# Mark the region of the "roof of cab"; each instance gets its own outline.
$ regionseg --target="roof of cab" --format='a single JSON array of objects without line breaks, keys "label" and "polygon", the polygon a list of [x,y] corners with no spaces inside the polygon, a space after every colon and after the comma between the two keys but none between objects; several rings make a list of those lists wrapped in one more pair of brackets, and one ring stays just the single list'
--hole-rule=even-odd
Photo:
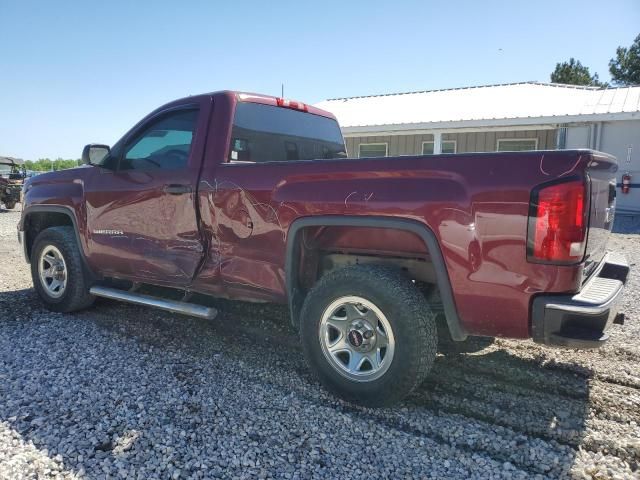
[{"label": "roof of cab", "polygon": [[[278,97],[254,93],[228,90],[224,90],[188,96],[174,100],[164,105],[156,110],[160,110],[177,103],[181,103],[187,100],[192,100],[207,96],[225,96],[239,102],[249,102],[269,105],[278,107]],[[305,112],[329,118],[335,120],[336,118],[334,114],[328,111],[306,103],[295,100],[285,99],[305,106]]]},{"label": "roof of cab", "polygon": [[[278,107],[278,97],[271,96],[246,92],[229,92],[236,96],[237,101],[244,102],[248,102],[264,104]],[[336,118],[333,113],[319,108],[307,103],[289,99],[284,99],[304,105],[304,110],[305,112],[330,118],[335,120]],[[289,107],[281,107],[285,109]]]}]

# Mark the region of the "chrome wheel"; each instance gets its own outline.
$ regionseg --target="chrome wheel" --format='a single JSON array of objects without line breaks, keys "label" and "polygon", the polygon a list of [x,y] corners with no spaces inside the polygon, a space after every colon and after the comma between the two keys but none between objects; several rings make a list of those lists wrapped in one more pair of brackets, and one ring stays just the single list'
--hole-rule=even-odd
[{"label": "chrome wheel", "polygon": [[59,249],[52,245],[48,245],[41,252],[38,263],[38,271],[41,284],[48,296],[55,298],[59,298],[64,294],[67,283],[67,269],[65,261]]},{"label": "chrome wheel", "polygon": [[358,296],[346,296],[333,301],[324,311],[321,319],[319,331],[319,338],[323,353],[334,369],[344,376],[352,380],[363,382],[373,381],[381,377],[388,369],[393,359],[395,344],[393,332],[389,321],[379,308],[371,302]]}]

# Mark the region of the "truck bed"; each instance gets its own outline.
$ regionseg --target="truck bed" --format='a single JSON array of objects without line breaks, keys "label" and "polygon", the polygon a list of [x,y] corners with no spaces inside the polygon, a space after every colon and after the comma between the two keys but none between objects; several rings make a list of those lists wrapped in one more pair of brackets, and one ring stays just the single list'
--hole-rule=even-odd
[{"label": "truck bed", "polygon": [[[222,276],[249,289],[256,288],[267,297],[284,298],[286,293],[284,266],[286,231],[297,218],[316,215],[369,216],[410,219],[422,223],[434,233],[442,250],[458,310],[467,330],[476,334],[524,337],[529,336],[528,311],[531,298],[541,292],[577,292],[582,282],[584,263],[570,267],[527,262],[527,229],[531,192],[534,186],[563,177],[581,177],[592,171],[604,173],[615,166],[615,161],[606,156],[583,150],[444,155],[275,162],[260,164],[231,163],[220,165],[214,181],[204,178],[200,188],[201,209],[221,210],[235,197],[251,219],[253,226],[251,233],[229,249],[224,259],[213,258],[203,271],[204,279],[210,278],[207,271],[222,262]],[[427,260],[429,254],[416,236],[365,232],[353,233],[347,235],[325,232],[327,249],[339,246],[342,251],[359,252],[393,251],[405,255],[420,255]],[[599,239],[588,242],[588,259],[595,261],[602,257],[611,222],[604,223],[605,208],[602,193],[606,179],[593,188],[592,230]],[[228,211],[226,222],[232,236],[244,236],[235,220],[236,213]],[[256,276],[255,255],[247,260],[247,251],[258,251],[260,275]],[[252,284],[251,278],[269,279],[261,285]],[[500,312],[495,311],[494,302],[500,302]],[[198,284],[206,289],[206,280]],[[316,241],[322,246],[323,236]]]}]

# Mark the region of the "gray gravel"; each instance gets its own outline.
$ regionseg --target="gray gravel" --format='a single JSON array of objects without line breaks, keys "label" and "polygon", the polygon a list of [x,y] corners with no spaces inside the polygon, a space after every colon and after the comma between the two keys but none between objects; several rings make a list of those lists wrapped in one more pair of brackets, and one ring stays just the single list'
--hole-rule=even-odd
[{"label": "gray gravel", "polygon": [[[31,286],[31,278],[16,241],[15,227],[20,213],[0,211],[0,478],[301,478],[640,478],[640,371],[639,274],[634,270],[625,298],[626,326],[613,326],[611,343],[599,351],[585,352],[543,348],[530,342],[499,340],[480,353],[438,356],[433,373],[421,389],[395,408],[376,410],[353,407],[328,395],[307,371],[294,333],[288,327],[284,308],[217,301],[222,314],[213,322],[174,316],[162,312],[100,300],[93,309],[74,315],[51,314],[42,308]],[[639,219],[621,224],[611,246],[625,252],[633,265],[640,261]]]}]

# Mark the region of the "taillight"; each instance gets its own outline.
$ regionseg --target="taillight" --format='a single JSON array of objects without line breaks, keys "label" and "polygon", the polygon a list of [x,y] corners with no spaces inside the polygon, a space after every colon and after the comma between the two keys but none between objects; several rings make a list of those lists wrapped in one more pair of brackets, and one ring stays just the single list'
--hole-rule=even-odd
[{"label": "taillight", "polygon": [[289,100],[282,98],[277,98],[276,101],[279,107],[289,108],[306,112],[308,111],[308,106],[301,102]]},{"label": "taillight", "polygon": [[527,256],[530,261],[548,263],[568,264],[581,262],[584,256],[587,236],[587,216],[588,202],[586,185],[583,180],[571,180],[539,186],[532,191],[529,219]]}]

